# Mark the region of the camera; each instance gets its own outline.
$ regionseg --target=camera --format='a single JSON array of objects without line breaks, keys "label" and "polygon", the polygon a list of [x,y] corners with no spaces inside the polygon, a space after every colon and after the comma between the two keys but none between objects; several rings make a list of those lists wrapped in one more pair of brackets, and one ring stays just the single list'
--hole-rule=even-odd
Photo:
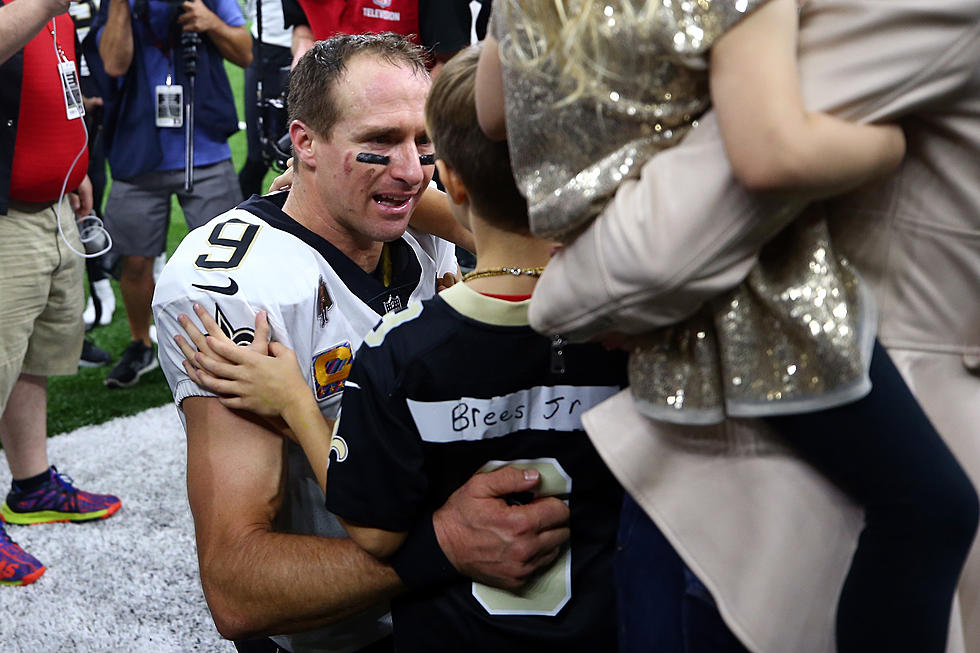
[{"label": "camera", "polygon": [[[291,146],[288,134],[288,121],[287,102],[285,91],[274,97],[265,97],[263,91],[264,85],[260,79],[256,101],[257,107],[259,140],[263,161],[280,172],[286,169],[286,161],[291,155]],[[277,70],[278,79],[276,84],[269,84],[268,88],[280,88],[285,89],[288,85],[289,67],[284,67]]]}]

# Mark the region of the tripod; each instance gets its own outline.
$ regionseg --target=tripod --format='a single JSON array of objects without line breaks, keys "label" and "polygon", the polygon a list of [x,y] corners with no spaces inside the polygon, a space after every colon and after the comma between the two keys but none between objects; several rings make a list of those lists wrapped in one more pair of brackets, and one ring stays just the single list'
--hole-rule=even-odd
[{"label": "tripod", "polygon": [[183,32],[181,36],[182,54],[185,74],[188,86],[186,97],[185,146],[185,172],[184,187],[185,191],[192,191],[194,184],[193,164],[194,160],[194,122],[195,88],[198,58],[197,47],[201,43],[200,36],[194,32]]}]

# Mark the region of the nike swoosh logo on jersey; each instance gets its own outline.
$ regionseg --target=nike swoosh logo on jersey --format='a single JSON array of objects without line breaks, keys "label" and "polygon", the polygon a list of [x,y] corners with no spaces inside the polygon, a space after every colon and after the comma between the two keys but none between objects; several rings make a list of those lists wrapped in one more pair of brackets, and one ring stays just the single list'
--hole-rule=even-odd
[{"label": "nike swoosh logo on jersey", "polygon": [[229,278],[229,285],[225,286],[216,286],[197,284],[192,284],[192,286],[203,290],[217,293],[231,296],[237,293],[239,288],[237,282],[233,279]]}]

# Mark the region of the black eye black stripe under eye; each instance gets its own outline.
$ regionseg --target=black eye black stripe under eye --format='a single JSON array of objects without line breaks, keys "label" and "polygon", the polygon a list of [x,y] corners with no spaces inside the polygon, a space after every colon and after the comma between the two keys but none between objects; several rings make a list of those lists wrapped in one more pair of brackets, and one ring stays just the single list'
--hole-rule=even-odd
[{"label": "black eye black stripe under eye", "polygon": [[[355,160],[359,162],[378,165],[386,165],[390,164],[390,157],[371,153],[362,152],[356,155]],[[435,154],[426,154],[419,156],[420,165],[434,165],[435,161]]]}]

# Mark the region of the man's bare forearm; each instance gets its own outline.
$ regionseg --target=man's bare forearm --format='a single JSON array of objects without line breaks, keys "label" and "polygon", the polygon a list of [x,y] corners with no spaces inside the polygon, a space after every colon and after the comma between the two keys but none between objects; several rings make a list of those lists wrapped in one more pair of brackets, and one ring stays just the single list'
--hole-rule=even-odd
[{"label": "man's bare forearm", "polygon": [[303,631],[336,622],[383,603],[402,590],[403,586],[396,573],[348,539],[281,533],[258,529],[240,538],[233,557],[227,552],[199,553],[202,583],[216,626],[221,634],[229,639]]},{"label": "man's bare forearm", "polygon": [[124,75],[128,70],[133,58],[134,46],[130,9],[128,0],[109,0],[110,4],[107,21],[99,40],[98,49],[106,72],[109,76],[116,77]]},{"label": "man's bare forearm", "polygon": [[349,540],[276,532],[271,528],[282,501],[284,451],[282,439],[258,421],[225,408],[213,397],[189,397],[181,404],[187,418],[188,440],[187,492],[194,519],[202,583],[216,625],[223,636],[234,639],[259,634],[291,632],[330,623],[373,606],[397,592],[402,586],[394,571],[380,563]]},{"label": "man's bare forearm", "polygon": [[56,16],[68,11],[69,2],[62,0],[30,0],[32,1],[7,3],[0,7],[0,65],[26,45],[44,26],[49,21]]},{"label": "man's bare forearm", "polygon": [[223,57],[238,66],[244,68],[248,67],[252,60],[252,37],[245,26],[233,27],[228,25],[219,19],[219,25],[207,32],[207,34]]}]

